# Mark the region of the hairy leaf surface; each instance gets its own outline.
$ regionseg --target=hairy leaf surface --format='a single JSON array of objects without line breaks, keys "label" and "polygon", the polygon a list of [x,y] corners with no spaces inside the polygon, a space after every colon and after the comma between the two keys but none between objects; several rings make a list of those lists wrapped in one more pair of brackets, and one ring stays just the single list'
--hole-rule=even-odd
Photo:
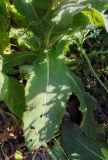
[{"label": "hairy leaf surface", "polygon": [[43,57],[41,54],[41,58],[35,61],[32,74],[30,78],[27,83],[25,91],[26,96],[27,110],[24,114],[23,120],[24,124],[24,132],[26,140],[26,142],[30,150],[32,150],[39,147],[39,146],[43,145],[54,136],[54,134],[58,129],[62,120],[65,111],[67,100],[68,99],[71,92],[74,92],[77,96],[81,98],[82,92],[82,86],[81,86],[79,81],[75,75],[70,73],[67,67],[64,65],[63,60],[59,55],[59,54],[56,49],[52,49],[46,53],[43,53]]}]

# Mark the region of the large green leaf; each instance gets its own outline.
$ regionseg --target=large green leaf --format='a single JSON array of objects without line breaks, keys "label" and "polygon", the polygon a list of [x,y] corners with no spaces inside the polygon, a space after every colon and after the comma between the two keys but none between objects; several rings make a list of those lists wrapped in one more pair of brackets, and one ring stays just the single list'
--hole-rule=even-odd
[{"label": "large green leaf", "polygon": [[77,125],[69,124],[64,124],[62,130],[63,128],[62,133],[62,144],[65,151],[67,153],[71,160],[80,160],[78,159],[85,160],[108,160],[106,159],[107,155],[106,153],[108,152],[108,144],[100,141],[96,141],[89,138],[84,135],[81,131]]},{"label": "large green leaf", "polygon": [[1,78],[0,83],[0,100],[4,101],[7,106],[11,112],[12,112],[18,117],[21,119],[23,114],[25,110],[25,105],[24,90],[24,86],[23,86],[16,80],[12,78],[9,78],[5,75],[1,73],[0,74],[0,80]]},{"label": "large green leaf", "polygon": [[42,0],[35,0],[37,1],[33,0],[14,0],[14,3],[17,8],[30,22],[35,21],[36,23],[40,21],[39,20],[40,11],[38,10],[41,10],[42,14],[44,10],[44,15],[46,10],[46,9],[50,8],[50,4],[49,0],[44,1]]},{"label": "large green leaf", "polygon": [[11,112],[12,112],[18,117],[21,119],[23,114],[25,110],[25,104],[24,91],[24,87],[16,80],[12,78],[9,78],[5,75],[1,73],[0,74],[0,100],[4,101],[7,106]]},{"label": "large green leaf", "polygon": [[[28,28],[30,28],[37,37],[38,40],[41,47],[46,47],[46,45],[44,44],[51,45],[46,43],[53,43],[58,40],[62,38],[63,38],[64,35],[68,35],[69,36],[80,29],[80,30],[85,28],[85,26],[89,23],[88,19],[89,20],[93,22],[95,16],[95,22],[100,22],[100,16],[101,18],[101,23],[92,23],[96,25],[104,25],[104,21],[100,13],[96,10],[91,7],[86,5],[82,5],[81,3],[76,3],[75,1],[69,0],[59,1],[59,3],[56,2],[58,1],[48,1],[48,0],[44,2],[45,1],[37,1],[31,0],[33,1],[19,0],[20,1],[14,0],[16,6],[20,12],[21,13],[28,19]],[[57,7],[56,7],[53,9],[52,10],[51,3],[55,3]],[[87,14],[84,14],[80,12],[83,11],[87,12]],[[89,18],[89,19],[87,18],[88,16]],[[88,3],[83,3],[86,4]]]},{"label": "large green leaf", "polygon": [[22,118],[23,113],[25,110],[25,103],[24,90],[24,86],[18,82],[19,81],[13,78],[9,77],[8,77],[4,74],[2,72],[2,59],[0,56],[0,101],[4,101],[7,106],[10,110],[12,112],[17,116],[20,118]]},{"label": "large green leaf", "polygon": [[21,119],[23,114],[25,110],[25,105],[24,90],[24,86],[18,82],[18,80],[9,77],[8,80],[7,86],[4,97],[3,99],[5,103],[10,110],[12,112],[18,117]]},{"label": "large green leaf", "polygon": [[33,63],[34,59],[36,58],[36,54],[34,54],[34,52],[27,51],[21,52],[17,52],[15,51],[10,54],[6,54],[8,55],[4,54],[3,57],[3,61],[4,59],[3,64],[3,71],[7,74],[15,74],[13,73],[18,72],[15,68],[16,67],[20,67],[20,66],[25,64],[29,64]]},{"label": "large green leaf", "polygon": [[70,74],[69,70],[63,62],[62,56],[59,54],[63,55],[59,46],[58,48],[52,49],[41,54],[39,59],[34,62],[34,65],[32,73],[30,78],[27,83],[25,90],[26,101],[27,105],[27,110],[24,114],[23,120],[24,124],[24,132],[27,145],[28,146],[30,150],[32,150],[39,147],[39,146],[43,145],[54,136],[54,134],[58,129],[62,120],[65,111],[67,100],[69,96],[71,91],[75,93],[81,100],[82,94],[82,87],[79,81],[75,75],[74,74]]},{"label": "large green leaf", "polygon": [[75,5],[75,3],[69,3],[69,2],[65,4],[61,7],[59,8],[58,6],[58,10],[55,10],[55,14],[54,12],[52,20],[52,25],[53,25],[51,34],[50,39],[51,43],[53,43],[59,40],[60,40],[66,35],[70,37],[73,33],[80,30],[85,28],[86,24],[88,24],[88,20],[87,17],[82,14],[81,11],[82,10],[86,7],[82,5]]},{"label": "large green leaf", "polygon": [[105,140],[105,131],[104,127],[99,124],[98,123],[95,118],[94,113],[95,108],[96,110],[97,103],[95,99],[87,93],[85,94],[83,91],[83,99],[85,103],[85,111],[81,112],[83,113],[83,119],[81,124],[81,128],[84,133],[88,136],[93,138],[94,139],[101,140]]},{"label": "large green leaf", "polygon": [[16,7],[18,10],[18,12],[19,10],[21,14],[25,16],[28,20],[30,22],[35,22],[39,20],[38,17],[37,13],[33,5],[31,0],[26,1],[28,0],[14,0],[14,3]]},{"label": "large green leaf", "polygon": [[40,45],[43,45],[43,42],[41,41],[46,41],[43,39],[46,39],[46,35],[49,30],[49,23],[51,15],[50,13],[49,15],[50,5],[50,1],[48,0],[44,1],[42,0],[40,1],[36,0],[38,1],[32,0],[33,1],[27,0],[29,1],[25,0],[18,0],[20,1],[14,0],[14,3],[19,12],[23,15],[24,15],[27,21],[27,26],[28,24],[27,28],[29,29],[30,28],[37,37],[38,40]]},{"label": "large green leaf", "polygon": [[81,5],[78,4],[77,6],[76,4],[71,2],[71,3],[66,4],[62,5],[62,7],[56,11],[53,20],[52,18],[52,22],[57,25],[59,26],[57,27],[63,28],[67,28],[68,27],[69,29],[70,25],[72,28],[73,20],[74,15],[78,14],[79,12],[85,8],[85,6]]},{"label": "large green leaf", "polygon": [[60,39],[66,35],[71,36],[74,32],[84,30],[86,26],[90,23],[93,25],[98,26],[105,26],[106,28],[107,24],[106,22],[105,24],[105,19],[107,23],[107,20],[103,17],[105,16],[97,10],[93,8],[89,5],[83,5],[80,3],[76,3],[73,1],[63,1],[66,2],[59,6],[58,9],[55,10],[55,14],[53,16],[52,21],[53,27],[51,35],[51,41],[56,41]]}]

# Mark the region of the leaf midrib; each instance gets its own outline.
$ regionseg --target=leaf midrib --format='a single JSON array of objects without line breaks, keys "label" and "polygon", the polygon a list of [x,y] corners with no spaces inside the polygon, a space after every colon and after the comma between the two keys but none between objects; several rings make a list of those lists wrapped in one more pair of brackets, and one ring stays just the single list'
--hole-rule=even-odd
[{"label": "leaf midrib", "polygon": [[50,72],[49,59],[49,53],[47,51],[46,56],[46,86],[45,99],[44,97],[45,102],[43,114],[44,115],[46,111],[46,109],[48,98],[47,98],[49,87],[50,76]]},{"label": "leaf midrib", "polygon": [[106,160],[104,159],[95,152],[90,148],[86,145],[84,144],[77,138],[76,141],[83,147],[94,155],[101,159],[102,160]]}]

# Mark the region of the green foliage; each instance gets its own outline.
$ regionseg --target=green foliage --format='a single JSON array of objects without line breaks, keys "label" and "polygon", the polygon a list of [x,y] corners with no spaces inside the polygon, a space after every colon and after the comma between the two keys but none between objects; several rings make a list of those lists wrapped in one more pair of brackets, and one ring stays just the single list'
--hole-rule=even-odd
[{"label": "green foliage", "polygon": [[4,99],[5,104],[9,107],[10,111],[17,115],[21,120],[23,114],[25,110],[25,105],[24,90],[24,86],[19,83],[16,79],[12,78],[8,78],[7,84],[4,85],[7,85],[4,96],[3,101]]},{"label": "green foliage", "polygon": [[29,149],[32,150],[39,147],[39,146],[44,144],[53,137],[54,133],[57,131],[62,120],[62,118],[64,114],[67,100],[72,92],[78,96],[82,103],[81,103],[83,106],[83,98],[82,94],[83,88],[78,79],[74,74],[70,73],[68,68],[63,64],[63,57],[59,54],[58,50],[53,48],[53,50],[46,51],[47,53],[40,54],[40,58],[34,62],[33,70],[31,76],[28,81],[25,90],[26,101],[27,107],[28,105],[27,110],[24,114],[24,119],[23,117],[25,135]]},{"label": "green foliage", "polygon": [[[4,101],[11,111],[15,114],[21,119],[22,117],[22,115],[25,110],[25,105],[24,90],[24,86],[21,84],[16,80],[14,78],[8,77],[4,74],[3,75],[2,70],[1,68],[0,75],[0,80],[1,78],[0,85],[0,100]],[[1,67],[2,65],[2,58],[1,60]]]},{"label": "green foliage", "polygon": [[108,147],[108,144],[104,143],[100,141],[94,141],[91,139],[85,136],[81,131],[77,125],[69,124],[65,124],[67,125],[63,125],[62,140],[62,144],[64,149],[67,154],[68,152],[68,155],[70,159],[70,160],[74,160],[74,159],[78,160],[79,159],[83,160],[87,159],[98,160],[102,159],[103,160],[107,157],[105,151]]},{"label": "green foliage", "polygon": [[11,54],[6,54],[8,55],[4,54],[3,57],[4,62],[3,65],[3,69],[4,73],[9,74],[13,74],[18,73],[18,69],[15,69],[25,64],[29,64],[33,63],[34,59],[36,58],[36,54],[32,52],[29,51],[28,53],[28,51],[20,52],[13,51]]},{"label": "green foliage", "polygon": [[[32,150],[44,144],[53,137],[54,133],[57,131],[63,117],[65,109],[67,98],[70,92],[74,92],[79,98],[83,107],[83,111],[86,106],[81,95],[82,93],[79,86],[79,80],[77,84],[77,79],[69,74],[68,71],[65,71],[65,66],[61,63],[62,59],[58,59],[57,50],[58,49],[54,50],[54,46],[51,50],[47,49],[48,46],[54,44],[58,40],[62,39],[65,36],[62,34],[69,35],[75,32],[78,26],[81,30],[88,22],[88,20],[84,18],[83,14],[88,16],[91,22],[96,25],[104,25],[104,21],[103,18],[99,12],[92,8],[78,4],[75,4],[69,1],[68,2],[64,1],[58,4],[56,3],[57,8],[52,9],[49,2],[44,5],[39,2],[31,1],[21,1],[23,0],[18,1],[14,0],[15,4],[19,11],[26,17],[28,25],[28,29],[29,27],[37,37],[40,48],[43,48],[43,54],[39,54],[40,58],[36,59],[31,76],[28,81],[26,86],[25,93],[26,98],[27,110],[24,114],[23,120],[24,124],[24,128],[26,141],[30,150]],[[81,18],[82,21],[81,25],[74,22],[76,18]],[[72,81],[71,84],[71,91],[70,88],[70,81]],[[88,122],[85,120],[84,126]],[[40,15],[40,8],[42,10]],[[60,83],[60,88],[58,87]]]},{"label": "green foliage", "polygon": [[103,1],[99,0],[78,0],[79,2],[82,1],[80,2],[84,4],[88,4],[92,5],[92,6],[100,11],[102,11],[102,10],[107,8],[108,6],[107,7],[108,3],[107,0],[101,0]]},{"label": "green foliage", "polygon": [[4,1],[0,1],[0,53],[1,55],[5,48],[6,49],[9,45],[9,34],[8,36],[9,22],[8,15],[6,6]]},{"label": "green foliage", "polygon": [[4,99],[5,91],[7,90],[7,86],[8,80],[6,76],[2,73],[0,71],[0,100],[3,100]]},{"label": "green foliage", "polygon": [[54,143],[52,147],[50,148],[51,154],[52,152],[51,156],[53,159],[53,156],[56,157],[55,160],[57,159],[64,160],[68,158],[68,157],[64,151],[61,145],[60,144],[60,139],[58,139],[58,140],[54,138],[53,144]]},{"label": "green foliage", "polygon": [[96,108],[96,103],[97,103],[95,99],[88,94],[86,93],[84,96],[84,100],[86,105],[86,109],[88,110],[84,111],[83,116],[83,118],[81,126],[82,131],[88,136],[94,139],[103,140],[105,141],[105,131],[104,127],[100,126],[96,121],[94,118],[94,116],[93,112]]},{"label": "green foliage", "polygon": [[[106,8],[106,1],[100,2],[102,1],[83,0],[79,1],[67,0],[45,0],[47,1],[39,0],[14,0],[12,6],[8,1],[8,8],[5,0],[4,0],[0,2],[1,11],[0,9],[0,16],[5,17],[3,24],[0,20],[1,27],[0,28],[0,35],[4,35],[0,39],[0,50],[3,58],[0,59],[0,100],[4,101],[10,110],[12,112],[18,116],[23,122],[24,127],[23,127],[26,143],[29,149],[32,151],[44,145],[54,137],[59,128],[66,110],[66,105],[71,94],[75,94],[78,98],[80,102],[80,110],[83,115],[82,122],[79,129],[77,126],[69,125],[69,132],[67,126],[63,126],[63,133],[64,147],[71,158],[72,159],[77,158],[86,159],[90,158],[95,160],[102,159],[107,157],[106,144],[89,139],[88,136],[94,139],[101,139],[101,136],[105,137],[105,132],[101,126],[94,121],[93,112],[96,106],[96,100],[86,93],[79,77],[72,73],[65,63],[65,57],[64,50],[71,36],[72,36],[77,32],[85,29],[89,25],[104,26],[108,30],[107,20],[107,15],[103,14],[100,11]],[[9,25],[8,12],[11,12],[13,24],[16,23],[17,27]],[[16,22],[18,18],[25,23],[19,26]],[[13,44],[9,44],[9,37],[12,43]],[[82,130],[86,136],[82,135]],[[68,142],[68,146],[64,144]],[[14,9],[14,4],[17,10]],[[9,28],[9,33],[6,32]],[[97,1],[99,5],[96,5]],[[86,150],[87,156],[85,153]],[[8,50],[6,50],[8,46]]]},{"label": "green foliage", "polygon": [[[38,0],[36,3],[34,0],[25,2],[27,1],[26,0],[22,1],[23,0],[16,1],[18,0],[14,0],[14,2],[18,10],[24,15],[27,20],[27,24],[28,24],[27,28],[30,28],[36,36],[38,40],[39,46],[43,47],[42,48],[54,43],[55,43],[55,41],[59,40],[66,35],[70,35],[75,32],[79,29],[84,29],[84,28],[88,23],[88,19],[83,16],[83,12],[85,11],[89,12],[87,16],[91,15],[92,13],[92,17],[97,19],[97,21],[100,21],[101,13],[100,13],[94,9],[93,8],[86,5],[78,4],[72,1],[61,1],[57,2],[56,0],[56,8],[53,9],[50,4],[48,0],[45,6],[44,4],[42,8],[41,9],[41,5],[39,5]],[[80,20],[81,23],[76,23]],[[95,22],[92,23],[95,24]],[[76,20],[77,17],[77,22]],[[46,6],[47,5],[47,7],[45,7]]]}]

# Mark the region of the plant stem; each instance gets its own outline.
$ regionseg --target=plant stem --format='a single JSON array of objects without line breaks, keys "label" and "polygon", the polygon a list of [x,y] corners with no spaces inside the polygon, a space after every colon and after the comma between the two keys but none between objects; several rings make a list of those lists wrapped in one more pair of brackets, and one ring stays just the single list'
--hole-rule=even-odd
[{"label": "plant stem", "polygon": [[60,144],[57,140],[58,139],[54,138],[55,141],[62,152],[67,159],[69,158],[67,156]]},{"label": "plant stem", "polygon": [[53,26],[52,26],[49,31],[46,35],[46,39],[44,40],[46,41],[45,44],[45,48],[48,48],[49,44],[50,37],[53,29]]},{"label": "plant stem", "polygon": [[49,154],[52,158],[54,160],[58,160],[49,147],[47,145],[47,150]]},{"label": "plant stem", "polygon": [[101,51],[94,51],[90,53],[89,53],[88,57],[92,56],[97,55],[103,54],[104,55],[108,54],[108,50],[104,51],[103,50]]},{"label": "plant stem", "polygon": [[107,94],[108,92],[108,88],[105,86],[96,73],[93,68],[87,55],[84,49],[82,49],[81,48],[82,54],[84,57],[89,67],[89,68],[94,76],[104,89],[106,92]]}]

